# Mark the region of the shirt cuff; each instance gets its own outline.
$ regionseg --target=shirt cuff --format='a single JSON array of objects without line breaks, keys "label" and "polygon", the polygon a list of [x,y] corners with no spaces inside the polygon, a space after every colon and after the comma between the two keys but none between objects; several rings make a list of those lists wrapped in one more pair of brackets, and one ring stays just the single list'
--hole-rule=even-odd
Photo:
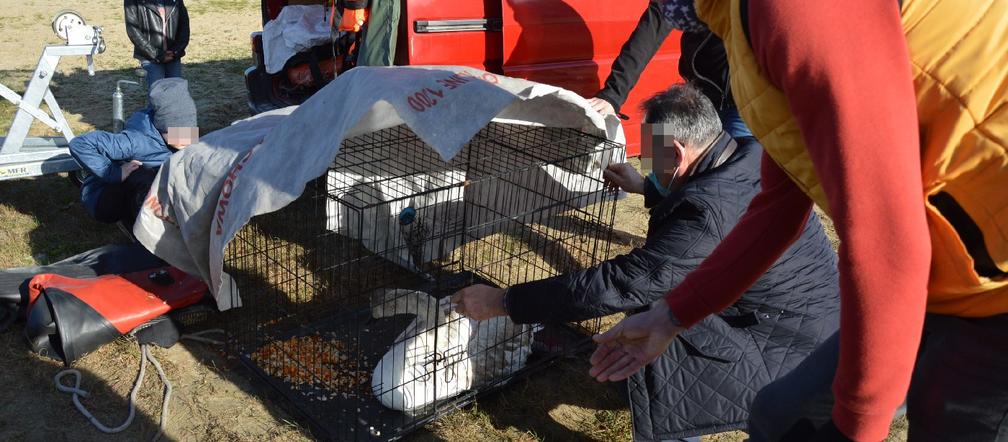
[{"label": "shirt cuff", "polygon": [[664,299],[670,310],[670,314],[680,322],[679,326],[686,328],[691,327],[705,318],[714,312],[708,311],[708,309],[696,292],[688,285],[688,281],[685,281],[667,294]]},{"label": "shirt cuff", "polygon": [[604,100],[613,106],[615,112],[619,115],[623,102],[607,89],[602,89],[594,96]]},{"label": "shirt cuff", "polygon": [[896,410],[888,413],[862,413],[854,411],[840,405],[840,403],[835,403],[832,413],[832,418],[835,425],[839,431],[852,440],[859,440],[880,441],[885,439],[888,433]]},{"label": "shirt cuff", "polygon": [[111,164],[106,171],[106,173],[102,176],[102,180],[108,184],[116,184],[122,182],[122,169],[121,164],[117,164],[114,162]]}]

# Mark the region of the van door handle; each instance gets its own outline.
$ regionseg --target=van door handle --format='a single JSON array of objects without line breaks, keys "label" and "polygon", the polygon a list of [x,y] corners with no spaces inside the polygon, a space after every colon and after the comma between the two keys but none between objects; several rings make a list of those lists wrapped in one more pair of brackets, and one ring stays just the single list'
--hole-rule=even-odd
[{"label": "van door handle", "polygon": [[414,31],[417,33],[440,33],[453,32],[476,31],[502,32],[502,20],[498,18],[482,19],[462,19],[440,20],[418,20],[414,22]]}]

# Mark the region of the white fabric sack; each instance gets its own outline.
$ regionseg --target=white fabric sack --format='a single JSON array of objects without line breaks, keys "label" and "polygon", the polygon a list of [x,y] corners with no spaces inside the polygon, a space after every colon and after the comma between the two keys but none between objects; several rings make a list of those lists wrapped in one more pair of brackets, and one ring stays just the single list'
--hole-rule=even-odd
[{"label": "white fabric sack", "polygon": [[377,364],[372,375],[372,392],[385,407],[409,413],[415,412],[439,400],[450,398],[472,388],[501,379],[514,373],[524,367],[531,352],[532,336],[537,327],[516,324],[507,317],[499,317],[484,321],[469,320],[455,312],[448,296],[439,300],[423,292],[403,289],[390,289],[377,292],[372,298],[372,314],[376,319],[402,314],[416,315],[414,319]]},{"label": "white fabric sack", "polygon": [[267,73],[274,74],[281,71],[288,60],[295,55],[312,48],[333,41],[327,14],[323,5],[317,5],[290,5],[283,8],[278,16],[264,25],[262,36],[264,61]]},{"label": "white fabric sack", "polygon": [[[357,67],[336,78],[299,107],[278,110],[243,121],[210,134],[177,153],[163,164],[133,229],[137,239],[157,256],[207,282],[221,311],[242,305],[231,278],[222,271],[224,251],[235,234],[254,216],[279,210],[301,195],[307,182],[326,173],[344,139],[404,124],[446,161],[452,159],[476,133],[493,120],[512,123],[571,128],[624,143],[620,122],[615,116],[604,117],[592,110],[586,100],[570,91],[524,80],[509,78],[466,67],[433,66],[429,67]],[[599,167],[626,159],[621,151],[609,158],[600,158]]]}]

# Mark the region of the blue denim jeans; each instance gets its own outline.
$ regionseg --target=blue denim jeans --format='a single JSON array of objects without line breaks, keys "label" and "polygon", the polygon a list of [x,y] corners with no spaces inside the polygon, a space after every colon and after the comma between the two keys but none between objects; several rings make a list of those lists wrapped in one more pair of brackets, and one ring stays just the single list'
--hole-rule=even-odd
[{"label": "blue denim jeans", "polygon": [[161,79],[166,78],[181,77],[181,63],[179,59],[176,59],[167,63],[156,63],[145,60],[141,62],[141,66],[146,72],[146,80],[148,91],[153,83]]},{"label": "blue denim jeans", "polygon": [[741,117],[737,109],[733,107],[729,109],[724,109],[718,112],[721,120],[724,131],[734,138],[751,137],[754,136]]}]

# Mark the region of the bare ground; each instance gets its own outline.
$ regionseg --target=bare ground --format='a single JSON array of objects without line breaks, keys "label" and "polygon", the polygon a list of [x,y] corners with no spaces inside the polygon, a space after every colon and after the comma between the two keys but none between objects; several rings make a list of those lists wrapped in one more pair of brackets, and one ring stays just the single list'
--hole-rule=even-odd
[{"label": "bare ground", "polygon": [[[598,384],[587,377],[587,363],[568,359],[551,369],[445,417],[409,438],[415,440],[603,440],[629,440],[631,427],[623,392],[612,385]],[[167,440],[305,440],[311,436],[250,383],[246,374],[209,345],[185,342],[170,349],[153,349],[174,386]],[[77,202],[77,192],[63,176],[0,182],[0,268],[48,263],[103,244],[123,242],[125,238],[113,227],[89,221]],[[250,64],[248,34],[260,28],[258,0],[189,0],[193,32],[184,70],[200,112],[200,126],[208,132],[247,115],[241,71]],[[54,390],[52,377],[63,367],[29,352],[18,329],[0,334],[0,377],[8,387],[0,391],[0,440],[108,440],[75,411],[69,396]],[[53,83],[54,93],[76,132],[111,128],[110,99],[116,79],[134,79],[136,64],[122,24],[121,1],[101,0],[74,5],[90,23],[103,25],[109,50],[96,57],[97,76],[87,77],[83,57],[64,60]],[[0,1],[0,82],[22,92],[45,43],[60,43],[51,33],[48,20],[66,4],[55,0]],[[82,374],[81,387],[92,394],[82,402],[105,424],[122,421],[126,414],[126,400],[138,366],[139,354],[136,344],[124,338],[95,352],[74,365]],[[139,397],[135,422],[127,431],[111,438],[122,440],[146,439],[157,433],[161,390],[150,366]],[[642,242],[648,217],[640,197],[629,197],[619,203],[617,218],[619,250],[626,250]],[[734,432],[705,437],[708,442],[744,441],[744,433]],[[0,127],[6,128],[15,111],[6,101],[0,103]],[[127,110],[143,104],[138,88],[128,92]],[[905,440],[904,421],[896,423],[891,440]],[[44,126],[36,125],[32,134],[46,134]]]}]

